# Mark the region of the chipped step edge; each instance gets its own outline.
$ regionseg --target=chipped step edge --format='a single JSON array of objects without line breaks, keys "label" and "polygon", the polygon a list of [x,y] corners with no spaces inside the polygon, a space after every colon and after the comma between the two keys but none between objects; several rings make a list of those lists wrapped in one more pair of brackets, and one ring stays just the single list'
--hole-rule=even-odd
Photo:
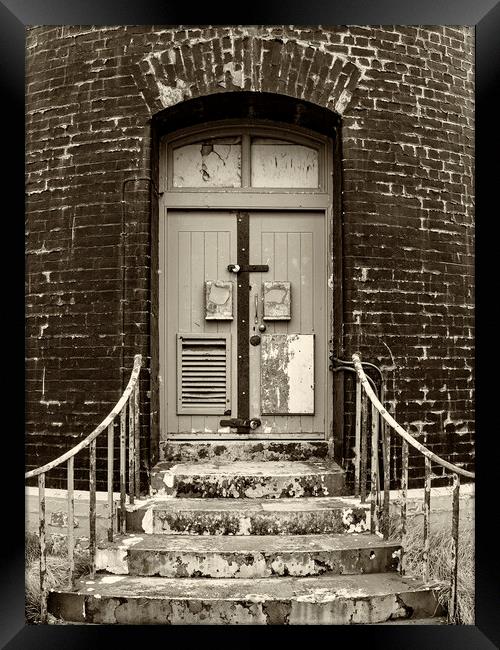
[{"label": "chipped step edge", "polygon": [[[421,585],[416,588],[392,593],[368,594],[362,597],[340,592],[327,600],[322,593],[317,598],[312,594],[267,598],[257,595],[219,597],[143,594],[139,593],[126,596],[95,593],[92,587],[86,589],[86,593],[78,592],[51,592],[52,600],[48,608],[59,604],[58,616],[65,613],[60,610],[66,606],[66,616],[74,622],[76,617],[81,623],[122,624],[152,624],[156,623],[185,624],[350,624],[401,624],[442,615],[437,598],[438,585]],[[109,576],[104,581],[109,584],[125,579],[119,576]],[[275,610],[276,615],[270,618],[268,613]],[[417,606],[415,600],[421,601]]]},{"label": "chipped step edge", "polygon": [[397,572],[399,568],[400,546],[396,543],[386,547],[359,547],[328,549],[304,549],[303,551],[279,549],[268,551],[264,549],[236,549],[219,551],[215,550],[140,548],[138,557],[134,557],[133,546],[139,543],[144,538],[138,537],[126,541],[130,543],[110,548],[99,548],[96,554],[96,570],[118,575],[155,576],[180,579],[189,577],[239,579],[251,578],[255,579],[280,576],[309,577],[326,573],[338,575],[349,575]]},{"label": "chipped step edge", "polygon": [[[331,513],[340,512],[341,520],[344,527],[343,532],[347,534],[351,534],[367,532],[370,528],[370,512],[365,509],[365,519],[357,521],[355,516],[353,522],[353,512],[357,508],[341,508],[331,510]],[[155,514],[157,503],[141,508],[135,508],[130,512],[145,511],[140,523],[143,533],[145,534],[163,534],[155,529]],[[240,532],[239,535],[250,535],[251,525],[251,517],[267,516],[271,517],[273,513],[271,512],[256,511],[239,517],[242,523],[246,524],[243,528],[249,532]],[[275,513],[280,519],[286,511],[275,511]],[[233,517],[238,518],[238,511],[232,511]],[[293,516],[297,511],[287,511]],[[377,531],[375,534],[382,538],[382,534]],[[220,511],[210,511],[216,513],[225,511],[222,508]],[[179,534],[170,531],[165,534]],[[315,513],[314,510],[309,512]]]}]

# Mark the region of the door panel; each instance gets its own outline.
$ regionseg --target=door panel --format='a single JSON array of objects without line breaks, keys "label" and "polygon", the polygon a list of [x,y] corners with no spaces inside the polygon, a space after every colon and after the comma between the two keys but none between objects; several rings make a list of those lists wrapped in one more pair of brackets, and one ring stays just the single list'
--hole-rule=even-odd
[{"label": "door panel", "polygon": [[[220,420],[224,412],[221,406],[207,408],[208,413],[182,413],[188,409],[180,407],[180,391],[190,385],[189,381],[194,376],[202,377],[203,370],[194,365],[183,382],[178,360],[178,337],[184,334],[194,335],[199,334],[229,336],[227,379],[230,389],[230,409],[237,408],[237,386],[234,380],[235,356],[236,320],[207,320],[205,310],[205,281],[231,281],[234,285],[235,279],[227,270],[227,266],[236,258],[236,224],[235,213],[200,212],[168,212],[166,219],[166,286],[165,369],[163,373],[166,383],[167,413],[166,424],[168,434],[205,436],[218,432]],[[233,315],[236,308],[236,293],[233,286]],[[203,356],[190,352],[197,361]],[[217,347],[211,347],[218,356]],[[200,379],[198,384],[208,384]]]},{"label": "door panel", "polygon": [[[238,327],[238,294],[246,285],[246,277],[227,271],[228,264],[240,263],[238,238],[241,234],[237,212],[200,211],[168,211],[165,223],[165,297],[162,377],[165,385],[164,436],[188,438],[266,438],[299,437],[323,440],[326,430],[325,411],[327,378],[326,226],[324,213],[306,212],[252,212],[245,215],[248,243],[248,265],[269,265],[269,272],[246,271],[249,285],[249,307]],[[206,312],[206,281],[232,283],[232,321],[225,308],[220,310],[225,319],[213,319],[217,309],[213,303]],[[263,318],[263,282],[289,282],[290,315],[285,304]],[[249,431],[220,426],[220,420],[243,417],[238,411],[238,392],[244,389],[248,377],[249,412],[245,417],[261,419],[261,426]],[[249,361],[238,377],[238,344],[248,345]],[[278,300],[287,293],[288,284],[276,286],[272,295]],[[280,367],[280,379],[269,364],[271,357]],[[219,285],[220,293],[212,292],[212,296],[227,294],[227,285]],[[260,338],[256,345],[249,344],[251,336]],[[241,393],[240,406],[247,400]],[[229,393],[224,396],[225,379]],[[224,398],[229,409],[224,410]]]},{"label": "door panel", "polygon": [[[250,318],[251,334],[259,334],[259,325],[264,323],[266,327],[263,337],[269,334],[296,335],[314,335],[314,353],[312,373],[314,377],[314,413],[307,414],[311,406],[296,406],[291,408],[301,408],[304,414],[284,414],[261,414],[262,396],[270,387],[260,386],[262,378],[272,380],[273,373],[261,372],[262,346],[250,346],[250,417],[260,417],[262,424],[260,428],[264,434],[325,434],[326,344],[326,311],[325,218],[322,213],[272,213],[252,213],[250,220],[250,264],[269,264],[268,273],[251,274],[251,306],[255,305],[255,295],[259,306],[256,323],[254,307]],[[271,281],[290,281],[291,320],[262,320],[263,309],[262,302],[263,282]],[[303,353],[307,355],[308,344],[304,340]],[[308,377],[310,372],[304,365],[304,371]],[[282,369],[290,364],[282,362]]]}]

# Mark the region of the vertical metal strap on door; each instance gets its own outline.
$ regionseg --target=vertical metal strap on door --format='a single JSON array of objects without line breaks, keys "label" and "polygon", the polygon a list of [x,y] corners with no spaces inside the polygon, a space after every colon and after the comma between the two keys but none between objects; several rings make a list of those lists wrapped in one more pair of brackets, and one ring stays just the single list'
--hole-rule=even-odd
[{"label": "vertical metal strap on door", "polygon": [[[238,361],[237,366],[238,388],[238,411],[237,416],[242,419],[249,419],[250,410],[249,401],[249,334],[250,330],[249,319],[250,288],[248,272],[243,272],[237,275],[237,351]],[[237,263],[240,267],[249,266],[249,229],[250,215],[246,212],[237,212]],[[248,429],[244,428],[240,431],[248,434]]]}]

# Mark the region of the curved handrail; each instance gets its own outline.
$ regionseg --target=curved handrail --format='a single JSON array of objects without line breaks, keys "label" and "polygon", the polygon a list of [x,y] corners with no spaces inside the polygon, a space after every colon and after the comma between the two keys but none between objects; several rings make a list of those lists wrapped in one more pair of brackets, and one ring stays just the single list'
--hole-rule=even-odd
[{"label": "curved handrail", "polygon": [[138,354],[134,358],[134,364],[129,381],[122,395],[112,410],[96,428],[82,441],[70,450],[66,452],[56,459],[38,468],[25,473],[25,479],[31,478],[37,476],[50,470],[73,457],[86,447],[102,433],[120,412],[124,406],[128,399],[137,382],[142,363],[142,355]]},{"label": "curved handrail", "polygon": [[406,442],[421,452],[424,456],[457,474],[470,478],[475,478],[475,473],[463,469],[443,459],[435,454],[419,442],[410,434],[401,427],[397,422],[386,410],[375,394],[369,383],[368,379],[363,369],[359,355],[355,353],[352,357],[357,374],[370,400],[374,406],[387,423],[402,437],[406,440]]}]

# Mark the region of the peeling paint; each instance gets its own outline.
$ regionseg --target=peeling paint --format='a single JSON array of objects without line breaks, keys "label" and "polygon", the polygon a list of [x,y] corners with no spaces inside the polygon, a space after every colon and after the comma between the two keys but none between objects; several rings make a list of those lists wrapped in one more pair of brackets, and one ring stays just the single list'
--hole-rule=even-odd
[{"label": "peeling paint", "polygon": [[233,320],[233,282],[227,281],[205,281],[205,320]]},{"label": "peeling paint", "polygon": [[143,531],[147,534],[152,534],[154,531],[153,527],[154,521],[154,516],[153,507],[146,509],[146,510],[141,523]]},{"label": "peeling paint", "polygon": [[262,336],[261,349],[261,409],[263,414],[314,414],[314,335],[284,334],[270,334]]},{"label": "peeling paint", "polygon": [[291,316],[291,286],[290,282],[263,282],[263,320],[290,320]]}]

